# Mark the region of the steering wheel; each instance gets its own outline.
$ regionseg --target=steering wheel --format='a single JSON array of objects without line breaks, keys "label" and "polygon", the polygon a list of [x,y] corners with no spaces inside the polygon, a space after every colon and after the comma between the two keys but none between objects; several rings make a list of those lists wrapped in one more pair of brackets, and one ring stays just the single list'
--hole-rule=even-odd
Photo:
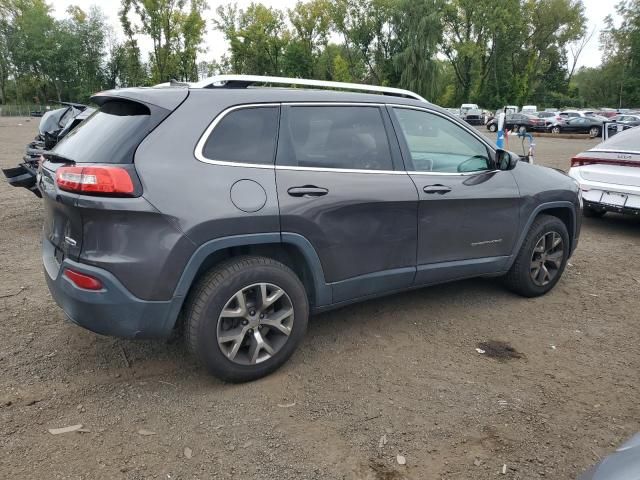
[{"label": "steering wheel", "polygon": [[[460,163],[457,167],[457,173],[464,173],[477,171],[486,170],[488,166],[488,160],[485,156],[481,155],[475,155]],[[484,168],[478,168],[468,169],[464,168],[464,166],[474,161],[477,161],[478,159],[482,160],[484,164]]]}]

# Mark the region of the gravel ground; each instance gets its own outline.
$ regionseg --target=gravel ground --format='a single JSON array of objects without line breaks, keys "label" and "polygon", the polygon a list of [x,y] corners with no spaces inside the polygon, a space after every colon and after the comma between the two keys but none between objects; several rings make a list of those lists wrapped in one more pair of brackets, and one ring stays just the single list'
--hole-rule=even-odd
[{"label": "gravel ground", "polygon": [[[43,216],[42,202],[26,190],[12,188],[0,181],[0,319],[4,332],[0,339],[0,478],[147,479],[490,479],[572,479],[640,428],[639,378],[640,308],[640,220],[609,214],[600,220],[585,220],[580,246],[559,285],[546,297],[526,300],[504,291],[497,280],[470,280],[401,294],[345,308],[313,318],[305,341],[286,366],[269,377],[249,384],[228,385],[211,378],[190,358],[181,342],[137,342],[100,337],[68,323],[49,295],[41,271],[39,238]],[[36,131],[36,120],[0,118],[0,166],[13,166]],[[570,156],[595,144],[593,140],[567,140],[538,138],[538,163],[567,169]],[[507,341],[522,358],[496,359],[476,353],[478,342]],[[47,429],[82,424],[86,432],[51,435]],[[398,463],[397,454],[406,457],[406,466]]]}]

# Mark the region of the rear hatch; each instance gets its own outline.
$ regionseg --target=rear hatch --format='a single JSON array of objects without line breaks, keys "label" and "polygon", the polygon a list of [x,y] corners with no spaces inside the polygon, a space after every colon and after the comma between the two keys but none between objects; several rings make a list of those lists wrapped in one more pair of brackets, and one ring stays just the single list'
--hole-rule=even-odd
[{"label": "rear hatch", "polygon": [[[45,160],[41,165],[38,184],[44,200],[44,237],[53,244],[59,261],[66,256],[77,261],[82,251],[83,237],[83,223],[88,212],[83,199],[102,197],[139,197],[142,193],[142,187],[134,169],[133,162],[135,151],[140,142],[158,125],[188,96],[188,89],[167,89],[150,93],[148,89],[125,89],[101,93],[91,99],[100,106],[82,124],[72,131],[49,152],[43,152]],[[95,187],[101,187],[101,172],[106,172],[107,179],[111,172],[128,175],[133,187],[125,192],[117,190],[84,189],[73,182],[74,178],[81,182],[90,177],[96,182]],[[100,202],[92,202],[93,209]]]}]

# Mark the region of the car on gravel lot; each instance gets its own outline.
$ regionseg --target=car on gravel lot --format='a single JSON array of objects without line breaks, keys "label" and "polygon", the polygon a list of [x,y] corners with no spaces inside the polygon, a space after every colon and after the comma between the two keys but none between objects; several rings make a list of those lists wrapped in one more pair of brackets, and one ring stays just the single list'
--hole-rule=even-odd
[{"label": "car on gravel lot", "polygon": [[584,201],[583,214],[588,217],[602,217],[607,211],[636,215],[640,215],[640,133],[637,127],[618,134],[606,141],[585,152],[579,154],[571,160],[569,175],[579,182]]},{"label": "car on gravel lot", "polygon": [[[466,123],[411,92],[391,88],[271,77],[221,76],[183,87],[118,89],[94,95],[98,110],[47,154],[38,174],[44,201],[43,258],[46,279],[52,295],[73,322],[100,334],[139,338],[167,336],[182,325],[188,346],[212,373],[227,381],[246,381],[266,375],[285,363],[302,339],[310,312],[319,312],[390,293],[476,276],[502,276],[508,288],[528,298],[544,294],[555,286],[577,244],[581,225],[578,184],[562,172],[521,162],[516,155],[497,149]],[[316,88],[262,88],[258,85],[310,86]]]},{"label": "car on gravel lot", "polygon": [[536,116],[544,121],[544,128],[549,129],[554,126],[564,123],[566,119],[564,117],[560,116],[559,112],[547,111],[543,111],[545,112],[540,112],[536,113]]},{"label": "car on gravel lot", "polygon": [[[522,127],[529,131],[536,130],[543,130],[546,122],[533,114],[513,113],[505,115],[504,130],[518,130]],[[487,122],[486,127],[490,132],[496,132],[498,127],[498,118],[496,116]]]},{"label": "car on gravel lot", "polygon": [[546,128],[548,132],[556,134],[563,133],[570,133],[589,134],[592,138],[601,136],[605,119],[602,117],[597,116],[591,117],[586,116],[584,117],[576,117],[568,118],[565,122],[548,126]]}]

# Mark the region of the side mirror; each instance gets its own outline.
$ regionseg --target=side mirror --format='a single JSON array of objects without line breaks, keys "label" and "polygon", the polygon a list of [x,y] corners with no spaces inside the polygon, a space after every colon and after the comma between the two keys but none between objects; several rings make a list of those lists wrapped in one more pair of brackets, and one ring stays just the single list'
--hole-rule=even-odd
[{"label": "side mirror", "polygon": [[518,160],[518,157],[508,151],[501,149],[497,149],[495,155],[495,167],[499,170],[510,170],[514,168]]}]

